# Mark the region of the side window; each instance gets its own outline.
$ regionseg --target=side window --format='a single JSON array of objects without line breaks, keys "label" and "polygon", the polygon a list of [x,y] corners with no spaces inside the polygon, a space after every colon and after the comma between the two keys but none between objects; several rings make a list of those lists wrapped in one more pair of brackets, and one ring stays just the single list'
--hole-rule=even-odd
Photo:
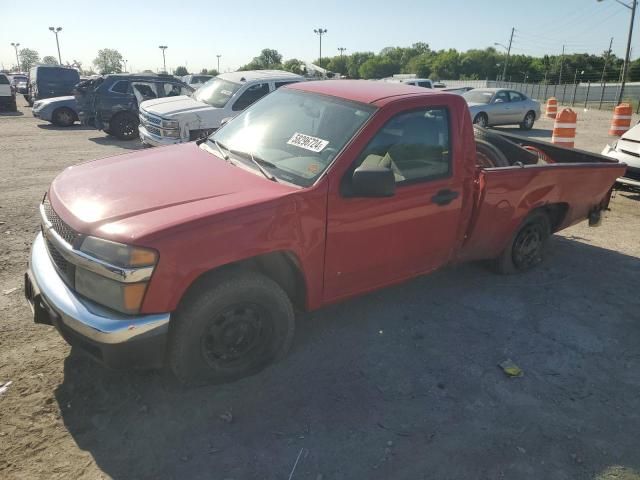
[{"label": "side window", "polygon": [[510,101],[513,102],[523,101],[524,100],[523,96],[519,93],[514,91],[510,91],[509,93]]},{"label": "side window", "polygon": [[158,97],[157,90],[157,86],[155,83],[147,82],[132,82],[132,86],[133,92],[139,104],[140,103],[150,99],[154,99]]},{"label": "side window", "polygon": [[128,91],[129,83],[130,82],[122,80],[118,80],[120,81],[115,82],[110,89],[110,90],[115,93],[126,94]]},{"label": "side window", "polygon": [[169,96],[173,96],[188,95],[189,93],[188,89],[179,84],[165,83],[163,85],[163,96],[167,97]]},{"label": "side window", "polygon": [[414,181],[421,181],[445,177],[451,173],[451,163],[449,141],[449,130],[448,111],[442,107],[441,108],[423,109],[400,114],[388,121],[370,142],[361,154],[355,164],[354,169],[361,165],[380,166],[390,168],[394,173],[397,184]]},{"label": "side window", "polygon": [[275,84],[275,88],[276,90],[281,87],[292,83],[297,83],[297,81],[276,81]]},{"label": "side window", "polygon": [[243,93],[240,96],[235,102],[231,110],[238,111],[243,110],[259,99],[265,95],[269,93],[269,83],[262,83],[260,84],[256,84],[251,86]]},{"label": "side window", "polygon": [[497,100],[501,100],[503,102],[510,102],[509,95],[506,91],[499,91],[496,95],[494,101],[494,103],[497,103]]},{"label": "side window", "polygon": [[418,82],[418,84],[421,87],[428,88],[432,88],[432,86],[430,82],[424,81]]},{"label": "side window", "polygon": [[8,85],[9,83],[9,82],[8,78],[4,75],[0,75],[0,85]]}]

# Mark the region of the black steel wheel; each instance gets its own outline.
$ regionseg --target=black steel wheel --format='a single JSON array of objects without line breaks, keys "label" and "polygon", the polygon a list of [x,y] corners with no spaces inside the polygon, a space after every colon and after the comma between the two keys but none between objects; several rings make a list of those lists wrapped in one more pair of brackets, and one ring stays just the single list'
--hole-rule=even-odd
[{"label": "black steel wheel", "polygon": [[169,365],[177,378],[187,384],[224,383],[257,373],[271,363],[283,357],[291,346],[295,325],[295,318],[291,302],[284,290],[274,281],[258,272],[248,271],[228,271],[223,275],[213,275],[209,278],[201,281],[188,292],[171,323],[169,345]]},{"label": "black steel wheel", "polygon": [[547,242],[551,234],[551,229],[548,215],[541,211],[537,211],[528,216],[513,236],[509,244],[495,262],[497,269],[500,273],[507,274],[524,272],[536,267],[543,262],[546,250]]},{"label": "black steel wheel", "polygon": [[138,127],[139,123],[139,119],[131,113],[127,112],[117,114],[112,120],[110,127],[111,133],[121,140],[131,140],[139,137]]}]

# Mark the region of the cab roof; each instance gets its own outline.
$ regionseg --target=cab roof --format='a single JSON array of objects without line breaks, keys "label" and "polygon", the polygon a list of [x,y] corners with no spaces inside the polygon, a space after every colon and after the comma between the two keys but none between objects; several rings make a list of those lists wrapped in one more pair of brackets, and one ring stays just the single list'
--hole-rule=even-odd
[{"label": "cab roof", "polygon": [[236,83],[252,82],[258,80],[287,79],[296,80],[303,80],[304,77],[290,72],[278,70],[254,70],[250,71],[238,71],[219,74],[217,78],[219,78]]},{"label": "cab roof", "polygon": [[303,82],[289,85],[286,88],[333,96],[361,103],[376,104],[383,100],[395,97],[402,97],[422,95],[452,95],[440,91],[409,85],[403,83],[397,82],[372,81],[366,80],[326,80],[322,81]]}]

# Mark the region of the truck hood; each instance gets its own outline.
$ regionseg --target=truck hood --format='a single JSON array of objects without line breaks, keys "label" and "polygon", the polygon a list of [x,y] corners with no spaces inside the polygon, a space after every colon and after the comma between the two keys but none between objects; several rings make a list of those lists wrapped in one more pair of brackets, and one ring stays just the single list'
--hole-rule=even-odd
[{"label": "truck hood", "polygon": [[640,124],[637,124],[629,130],[622,135],[621,139],[624,140],[628,140],[638,142],[640,142]]},{"label": "truck hood", "polygon": [[297,188],[270,181],[259,174],[229,164],[224,160],[192,143],[144,150],[81,164],[67,168],[53,181],[48,194],[52,207],[63,220],[78,232],[122,242],[130,242],[159,233],[193,220],[207,219],[215,215],[266,202],[297,191]]},{"label": "truck hood", "polygon": [[142,102],[141,108],[150,113],[166,118],[170,118],[187,113],[219,110],[203,102],[198,101],[191,97],[187,96],[176,96],[174,97],[166,97]]}]

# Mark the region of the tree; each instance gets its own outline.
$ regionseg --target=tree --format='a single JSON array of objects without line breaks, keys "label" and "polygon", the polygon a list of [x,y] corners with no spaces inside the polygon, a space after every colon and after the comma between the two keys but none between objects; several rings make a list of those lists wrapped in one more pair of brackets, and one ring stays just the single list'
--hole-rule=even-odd
[{"label": "tree", "polygon": [[34,66],[39,62],[40,58],[38,52],[34,50],[27,48],[22,48],[19,53],[21,68],[22,72],[27,72]]},{"label": "tree", "polygon": [[98,51],[98,56],[93,61],[94,66],[98,69],[99,73],[103,75],[105,74],[118,73],[122,72],[123,57],[117,50],[106,48]]},{"label": "tree", "polygon": [[277,50],[268,48],[262,50],[259,56],[253,58],[252,61],[240,68],[239,70],[251,70],[274,69],[282,68],[282,55]]},{"label": "tree", "polygon": [[218,76],[219,74],[218,70],[214,69],[208,69],[210,70],[206,70],[204,74],[210,75],[213,76]]},{"label": "tree", "polygon": [[306,72],[306,68],[304,62],[298,59],[293,58],[285,61],[283,65],[284,70],[297,74],[301,75]]},{"label": "tree", "polygon": [[377,56],[368,60],[361,65],[359,71],[360,77],[367,79],[375,79],[389,77],[394,74],[399,73],[401,68],[400,63],[388,58]]},{"label": "tree", "polygon": [[174,75],[180,77],[190,74],[185,66],[177,66],[174,71]]},{"label": "tree", "polygon": [[52,65],[58,65],[59,62],[58,61],[54,56],[46,56],[42,58],[42,63]]},{"label": "tree", "polygon": [[351,78],[357,79],[361,77],[359,71],[361,65],[371,58],[372,58],[376,55],[372,52],[355,52],[348,56],[347,67],[347,75]]}]

